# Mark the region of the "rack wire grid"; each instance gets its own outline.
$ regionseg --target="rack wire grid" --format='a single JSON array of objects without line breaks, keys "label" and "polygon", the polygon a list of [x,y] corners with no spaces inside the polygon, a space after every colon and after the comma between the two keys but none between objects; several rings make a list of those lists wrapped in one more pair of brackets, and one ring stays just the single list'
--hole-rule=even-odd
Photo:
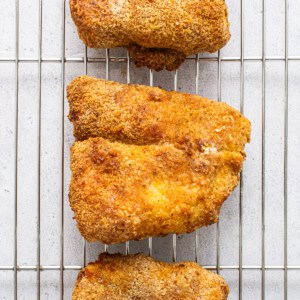
[{"label": "rack wire grid", "polygon": [[[194,260],[225,277],[231,289],[229,299],[300,299],[300,207],[299,196],[300,164],[300,100],[300,4],[298,0],[228,0],[232,37],[230,43],[217,54],[189,56],[177,72],[153,72],[146,69],[137,69],[131,62],[124,49],[94,50],[85,48],[78,38],[76,29],[70,17],[68,3],[64,0],[1,0],[0,5],[0,59],[1,139],[0,172],[0,299],[70,299],[75,280],[79,269],[97,257],[102,251],[129,253],[144,252],[166,261]],[[113,246],[85,243],[78,232],[68,203],[69,163],[69,149],[73,141],[71,126],[67,119],[68,108],[65,91],[66,86],[73,77],[88,74],[117,81],[161,86],[165,88],[194,93],[224,101],[239,109],[253,122],[252,143],[247,146],[247,157],[240,185],[223,206],[219,224],[200,229],[191,234],[156,238]]]}]

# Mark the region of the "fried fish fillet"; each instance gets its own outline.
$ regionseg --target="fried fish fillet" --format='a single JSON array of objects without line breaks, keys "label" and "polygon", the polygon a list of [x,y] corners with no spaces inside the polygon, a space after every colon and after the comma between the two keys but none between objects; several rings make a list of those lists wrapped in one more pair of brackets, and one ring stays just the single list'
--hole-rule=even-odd
[{"label": "fried fish fillet", "polygon": [[139,85],[123,84],[85,76],[74,79],[70,84],[67,90],[70,109],[69,118],[74,126],[74,135],[79,141],[92,137],[102,137],[110,140],[139,145],[148,144],[157,144],[163,142],[171,142],[178,148],[203,152],[228,150],[243,153],[245,144],[250,141],[251,126],[249,121],[236,110],[225,103],[221,103],[194,95],[175,92],[169,92],[159,88]]},{"label": "fried fish fillet", "polygon": [[195,263],[190,262],[176,263],[170,263],[160,262],[141,254],[129,256],[102,254],[96,262],[90,264],[79,273],[72,297],[72,300],[90,300],[94,299],[109,300],[131,300],[135,299],[152,300],[226,300],[229,293],[229,289],[224,279],[220,276],[212,272],[207,271]]},{"label": "fried fish fillet", "polygon": [[87,241],[100,241],[107,244],[119,243],[131,240],[138,240],[153,236],[162,236],[172,233],[182,233],[191,232],[199,227],[211,224],[217,221],[222,204],[237,185],[244,157],[240,152],[223,151],[211,153],[194,152],[189,154],[185,150],[177,149],[173,144],[167,143],[156,145],[132,145],[116,142],[111,142],[102,138],[91,138],[87,140],[75,142],[71,149],[71,164],[72,176],[69,196],[71,208],[73,209],[79,230]]},{"label": "fried fish fillet", "polygon": [[70,0],[70,9],[72,17],[78,29],[79,36],[88,47],[96,48],[127,47],[137,66],[146,66],[152,69],[159,70],[165,69],[174,70],[178,68],[186,56],[200,52],[214,52],[220,49],[229,41],[230,37],[227,7],[224,0],[107,0]]},{"label": "fried fish fillet", "polygon": [[74,123],[74,133],[77,140],[71,150],[71,163],[72,177],[69,198],[80,232],[89,241],[99,241],[109,244],[122,242],[133,239],[137,240],[152,236],[190,232],[199,227],[217,222],[221,206],[237,184],[245,155],[244,146],[250,139],[250,122],[237,111],[224,103],[220,103],[197,96],[174,92],[168,92],[158,88],[121,84],[85,76],[76,79],[68,86],[68,96],[70,107],[69,119]]}]

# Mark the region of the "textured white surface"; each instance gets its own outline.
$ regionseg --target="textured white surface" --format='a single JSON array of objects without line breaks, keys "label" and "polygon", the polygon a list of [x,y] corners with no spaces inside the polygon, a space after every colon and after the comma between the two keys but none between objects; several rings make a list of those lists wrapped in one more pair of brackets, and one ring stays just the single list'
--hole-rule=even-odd
[{"label": "textured white surface", "polygon": [[[69,148],[73,141],[71,125],[66,118],[68,109],[65,99],[64,139],[65,151],[62,157],[62,109],[61,62],[42,62],[41,115],[41,171],[40,184],[41,224],[40,251],[41,265],[59,265],[61,260],[61,223],[62,159],[64,159],[64,265],[83,265],[83,241],[77,230],[68,204],[69,160]],[[37,62],[19,62],[18,204],[17,218],[18,224],[17,265],[37,265],[38,167],[39,82]],[[265,214],[266,218],[265,235],[265,261],[267,266],[282,266],[284,261],[284,146],[285,64],[283,60],[267,60],[266,65],[266,95]],[[247,146],[247,159],[244,169],[242,246],[242,266],[261,266],[262,187],[262,62],[258,60],[244,62],[244,113],[253,123],[252,143]],[[15,165],[16,133],[15,62],[0,62],[0,141],[0,266],[14,266]],[[300,117],[300,60],[289,61],[289,82],[288,195],[288,265],[300,267],[300,203],[298,199],[300,192]],[[220,221],[220,266],[239,266],[239,187],[223,206]],[[62,36],[62,0],[43,1],[42,59],[61,58]],[[20,0],[20,59],[37,59],[39,46],[38,30],[39,20],[39,0]],[[284,57],[285,25],[284,0],[266,0],[266,57]],[[262,58],[262,0],[244,0],[244,57]],[[15,8],[13,0],[0,0],[0,58],[15,59]],[[241,65],[239,61],[221,61],[221,100],[239,109],[241,97],[240,85]],[[218,61],[199,61],[199,94],[216,99],[218,95]],[[241,57],[240,1],[228,0],[232,37],[231,41],[221,52],[221,57]],[[199,246],[197,256],[200,264],[215,266],[217,249],[216,230],[215,225],[199,230]],[[288,48],[290,56],[300,56],[300,4],[298,0],[289,0],[289,15]],[[67,58],[84,58],[84,47],[78,37],[66,5],[66,23],[65,54]],[[242,299],[261,299],[261,270],[242,270]],[[265,299],[284,299],[284,270],[266,270]],[[41,272],[41,299],[59,299],[61,287],[59,270]],[[18,299],[37,299],[37,275],[35,271],[18,271]],[[178,71],[178,90],[195,93],[195,60],[188,60]],[[195,259],[195,233],[177,237],[177,257],[178,261]],[[153,254],[156,258],[172,261],[172,237],[153,238]],[[14,285],[13,271],[0,271],[0,299],[13,299]],[[300,270],[288,270],[288,299],[300,299]],[[229,299],[239,299],[239,269],[220,271],[230,285],[231,293]],[[110,79],[126,83],[127,62],[110,62]],[[166,71],[154,74],[154,84],[167,89],[174,89],[174,74]],[[78,75],[84,74],[84,64],[80,62],[66,62],[65,67],[65,84]],[[138,69],[132,64],[130,69],[131,83],[149,84],[149,69]],[[64,299],[70,299],[77,271],[67,270],[64,274]],[[88,73],[105,79],[105,62],[88,63]],[[87,244],[87,261],[94,260],[104,247],[98,244]],[[130,242],[130,252],[148,251],[148,241]],[[88,49],[88,57],[105,57],[105,51]],[[111,56],[125,56],[126,52],[121,49],[114,49],[109,52]],[[110,252],[125,252],[125,245],[108,247]],[[217,54],[200,56],[217,57]]]}]

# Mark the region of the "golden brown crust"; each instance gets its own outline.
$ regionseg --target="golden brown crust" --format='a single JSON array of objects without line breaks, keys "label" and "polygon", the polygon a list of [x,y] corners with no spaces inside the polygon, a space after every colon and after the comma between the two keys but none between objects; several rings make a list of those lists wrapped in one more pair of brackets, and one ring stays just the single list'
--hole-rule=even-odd
[{"label": "golden brown crust", "polygon": [[190,232],[199,227],[211,224],[217,221],[222,204],[238,183],[240,172],[244,158],[244,145],[250,138],[250,122],[237,111],[225,104],[202,98],[198,96],[166,91],[158,88],[122,84],[84,76],[74,80],[68,87],[68,96],[70,107],[69,119],[73,122],[75,136],[79,141],[74,144],[71,151],[71,160],[72,178],[70,188],[70,202],[81,233],[89,241],[98,240],[108,244],[122,242],[132,239],[141,239],[151,236]]},{"label": "golden brown crust", "polygon": [[[215,52],[224,46],[230,38],[227,7],[224,0],[141,0],[70,0],[70,10],[74,21],[78,29],[79,36],[87,46],[94,48],[129,47],[132,57],[138,66],[147,66],[154,69],[159,70],[165,67],[170,71],[178,67],[183,57],[200,52]],[[161,51],[142,51],[140,47],[161,49]],[[164,62],[156,63],[163,56],[168,59]],[[135,45],[140,46],[136,49]]]},{"label": "golden brown crust", "polygon": [[131,144],[158,144],[162,142],[171,142],[178,148],[191,149],[197,149],[201,152],[208,147],[221,151],[237,151],[243,153],[245,144],[250,141],[251,126],[249,121],[236,110],[225,103],[221,103],[194,95],[175,92],[169,92],[156,87],[151,87],[139,85],[128,85],[85,76],[74,79],[67,88],[70,109],[69,118],[74,126],[74,135],[79,141],[91,137],[102,137],[113,141],[115,140]]},{"label": "golden brown crust", "polygon": [[161,236],[171,233],[180,233],[191,232],[199,227],[211,224],[217,221],[222,204],[238,183],[240,172],[244,158],[239,152],[232,152],[226,151],[210,153],[203,153],[193,150],[188,153],[184,150],[178,149],[172,144],[167,143],[158,145],[139,146],[107,141],[101,138],[91,138],[85,141],[75,142],[71,150],[71,164],[72,176],[69,196],[71,206],[74,212],[80,232],[89,241],[100,241],[107,244],[119,243],[131,240],[137,240],[152,236]]},{"label": "golden brown crust", "polygon": [[224,279],[220,276],[212,272],[207,271],[195,263],[190,262],[176,263],[171,264],[157,261],[150,257],[145,256],[141,254],[129,256],[102,254],[97,262],[91,263],[79,273],[72,297],[72,300],[131,300],[135,299],[152,300],[160,300],[164,299],[173,300],[226,300],[229,293],[229,289]]}]

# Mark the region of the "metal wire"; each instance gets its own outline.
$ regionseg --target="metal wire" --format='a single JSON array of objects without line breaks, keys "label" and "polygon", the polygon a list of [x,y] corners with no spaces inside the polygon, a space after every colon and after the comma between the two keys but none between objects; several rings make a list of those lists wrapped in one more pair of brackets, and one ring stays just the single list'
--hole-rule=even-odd
[{"label": "metal wire", "polygon": [[285,91],[284,126],[284,299],[286,300],[288,297],[288,282],[287,261],[288,257],[287,236],[288,217],[287,213],[288,197],[288,138],[288,127],[289,93],[289,82],[288,69],[289,65],[288,56],[288,0],[285,0]]},{"label": "metal wire", "polygon": [[261,256],[262,254],[261,261],[262,267],[261,280],[262,284],[261,295],[262,300],[266,299],[265,298],[265,142],[266,130],[265,126],[266,112],[266,105],[265,101],[266,95],[266,60],[265,58],[266,40],[265,36],[266,32],[266,2],[267,1],[263,0],[262,7],[263,11],[262,12],[262,59],[263,57],[262,64],[262,188],[261,200],[262,202],[262,215],[261,242],[262,243],[261,248]]},{"label": "metal wire", "polygon": [[42,93],[41,95],[42,89],[42,64],[41,60],[42,48],[42,36],[43,20],[42,16],[43,12],[43,4],[42,0],[39,0],[39,40],[38,55],[39,59],[38,64],[38,80],[39,84],[38,91],[38,117],[39,115],[38,122],[38,180],[37,185],[38,191],[37,220],[37,233],[38,237],[37,254],[37,293],[38,299],[40,299],[41,291],[41,278],[40,274],[41,254],[41,237],[40,239],[41,231],[41,120],[42,98]]},{"label": "metal wire", "polygon": [[15,16],[16,14],[15,28],[16,32],[15,33],[16,36],[15,41],[15,56],[16,54],[15,63],[15,90],[16,108],[15,131],[16,131],[15,136],[15,179],[14,177],[15,183],[15,197],[14,210],[15,208],[14,217],[14,299],[17,300],[18,295],[18,291],[17,287],[18,283],[17,273],[18,255],[18,150],[19,128],[19,0],[15,0]]},{"label": "metal wire", "polygon": [[[105,55],[106,53],[105,60],[106,64],[105,75],[106,80],[109,80],[110,78],[110,53],[109,49],[105,49]],[[108,252],[108,245],[104,244],[104,252]]]},{"label": "metal wire", "polygon": [[[127,52],[127,82],[129,85],[130,81],[130,56],[128,50]],[[125,245],[125,253],[126,255],[129,254],[130,250],[130,243],[128,240]]]},{"label": "metal wire", "polygon": [[[62,63],[63,61],[66,63],[84,63],[84,56],[82,57],[68,57],[60,58],[56,57],[52,58],[42,58],[42,63]],[[88,63],[107,62],[107,57],[88,57],[87,60]],[[127,57],[117,56],[109,56],[109,62],[115,62],[113,63],[123,62],[127,62]],[[263,62],[263,56],[257,57],[244,57],[244,62]],[[21,63],[31,63],[38,62],[40,58],[20,58],[17,60]],[[241,61],[241,57],[222,57],[221,60],[223,62],[237,62]],[[265,61],[281,61],[285,62],[287,57],[274,57],[270,56],[264,58]],[[213,61],[218,62],[219,58],[217,57],[198,57],[199,61],[206,61],[208,62]],[[16,63],[16,58],[0,58],[0,63]],[[300,61],[300,56],[288,56],[287,59],[289,61]],[[186,60],[195,60],[195,58],[187,57]]]},{"label": "metal wire", "polygon": [[[84,46],[84,75],[87,75],[88,73],[87,56],[87,46]],[[87,243],[85,239],[83,238],[84,247],[83,252],[83,263],[84,261],[83,265],[85,266],[86,265],[87,253]]]},{"label": "metal wire", "polygon": [[[51,271],[57,270],[57,271],[61,270],[61,266],[59,265],[43,265],[39,266],[35,265],[22,265],[16,267],[16,271],[36,271],[39,267],[40,271]],[[287,266],[283,265],[279,266],[271,266],[271,265],[264,266],[264,270],[277,270],[284,271],[285,269],[290,270],[295,270],[299,271],[300,270],[300,266]],[[220,265],[219,268],[221,270],[239,270],[241,266],[237,265]],[[62,270],[81,270],[84,266],[85,265],[64,265]],[[241,270],[262,270],[263,266],[251,266],[243,265]],[[0,271],[14,271],[15,267],[12,265],[13,266],[0,266]],[[202,267],[211,270],[217,270],[217,265],[202,265]]]},{"label": "metal wire", "polygon": [[[216,226],[216,258],[217,272],[219,275],[220,271],[220,230],[219,221]],[[218,54],[218,98],[218,102],[221,102],[221,52],[219,49]]]},{"label": "metal wire", "polygon": [[64,174],[65,166],[64,159],[65,145],[64,147],[65,142],[64,133],[65,129],[64,124],[64,115],[65,107],[64,103],[65,99],[65,63],[64,59],[65,55],[65,21],[66,17],[65,0],[62,0],[62,34],[61,39],[62,37],[61,60],[61,92],[62,114],[61,119],[62,125],[61,123],[62,128],[61,135],[62,140],[61,159],[62,159],[61,164],[61,204],[61,234],[60,241],[61,239],[60,252],[60,299],[63,300],[64,298],[64,240],[64,184],[65,178]]},{"label": "metal wire", "polygon": [[[195,94],[197,95],[199,92],[199,54],[197,54],[195,58],[195,82]],[[198,228],[195,232],[195,262],[198,263],[199,261],[198,257],[199,249],[199,230]]]},{"label": "metal wire", "polygon": [[[239,194],[240,199],[239,214],[239,299],[242,300],[243,294],[243,274],[242,270],[243,262],[243,199],[243,189],[244,185],[243,176],[243,170],[240,176],[240,196]],[[244,1],[242,0],[240,2],[241,10],[240,8],[241,23],[240,21],[241,32],[241,46],[240,53],[241,51],[240,70],[240,111],[243,115],[244,111],[244,56]]]},{"label": "metal wire", "polygon": [[[177,234],[173,234],[172,237],[173,254],[173,262],[176,262],[177,260]],[[178,71],[177,69],[174,73],[174,91],[177,91],[178,89]]]}]

